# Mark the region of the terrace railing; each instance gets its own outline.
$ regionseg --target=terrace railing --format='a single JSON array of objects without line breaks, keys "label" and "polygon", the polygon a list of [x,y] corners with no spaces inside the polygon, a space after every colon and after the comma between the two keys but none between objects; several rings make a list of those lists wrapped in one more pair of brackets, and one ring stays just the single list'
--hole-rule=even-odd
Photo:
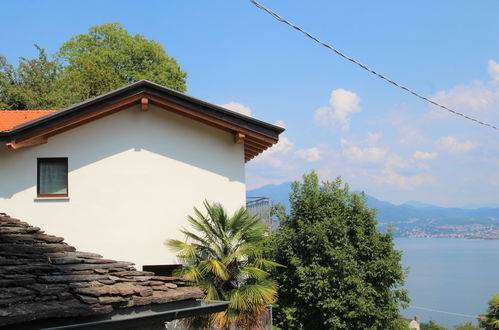
[{"label": "terrace railing", "polygon": [[273,220],[271,214],[271,210],[272,204],[270,198],[266,197],[247,197],[246,206],[248,211],[251,216],[258,216],[262,221],[268,225],[271,230],[276,229],[278,225],[277,221]]}]

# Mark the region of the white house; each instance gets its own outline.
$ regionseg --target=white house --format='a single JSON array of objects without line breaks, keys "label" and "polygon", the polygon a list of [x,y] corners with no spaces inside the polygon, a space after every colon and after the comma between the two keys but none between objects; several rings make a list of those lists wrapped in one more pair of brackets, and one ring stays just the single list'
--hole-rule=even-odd
[{"label": "white house", "polygon": [[[64,237],[66,241],[82,250],[94,251],[113,259],[133,261],[137,266],[176,263],[175,256],[162,243],[169,238],[184,238],[179,230],[187,224],[186,217],[191,214],[194,206],[202,208],[202,201],[220,202],[231,212],[245,204],[245,163],[277,142],[282,128],[228,110],[147,81],[141,81],[59,111],[51,113],[6,130],[0,131],[0,211],[21,219],[25,219],[53,234]],[[12,113],[0,111],[0,122],[7,120]]]}]

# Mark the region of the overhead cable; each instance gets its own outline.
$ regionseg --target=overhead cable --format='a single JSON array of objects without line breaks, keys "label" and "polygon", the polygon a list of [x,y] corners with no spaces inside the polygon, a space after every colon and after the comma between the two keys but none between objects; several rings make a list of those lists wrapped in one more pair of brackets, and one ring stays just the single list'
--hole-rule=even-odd
[{"label": "overhead cable", "polygon": [[476,319],[479,317],[475,315],[473,315],[458,313],[443,311],[430,308],[423,307],[410,305],[409,307],[415,309],[417,309],[432,312],[444,314],[457,316],[471,318]]},{"label": "overhead cable", "polygon": [[359,66],[363,69],[369,72],[395,86],[406,91],[415,96],[451,113],[472,121],[481,125],[489,127],[499,131],[499,127],[471,117],[467,115],[454,110],[412,90],[390,79],[376,71],[370,68],[358,61],[346,55],[337,49],[326,43],[320,40],[316,37],[290,22],[273,11],[267,8],[254,0],[248,0],[257,7],[265,11],[279,21],[285,24],[304,34],[309,38],[329,49],[345,59]]}]

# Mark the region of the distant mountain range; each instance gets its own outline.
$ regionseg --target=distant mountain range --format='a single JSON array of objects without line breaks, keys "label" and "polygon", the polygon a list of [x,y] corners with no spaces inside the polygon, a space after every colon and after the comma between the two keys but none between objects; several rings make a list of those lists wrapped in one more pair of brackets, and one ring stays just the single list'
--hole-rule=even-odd
[{"label": "distant mountain range", "polygon": [[[444,235],[443,237],[466,237],[471,232],[480,232],[487,231],[486,235],[472,236],[476,238],[499,238],[499,208],[479,208],[475,209],[453,208],[440,207],[416,201],[409,201],[400,205],[396,205],[386,201],[382,201],[370,195],[366,194],[368,207],[378,209],[378,221],[382,229],[389,224],[395,226],[395,233],[399,236],[427,236]],[[277,185],[269,185],[246,192],[248,197],[269,197],[273,203],[282,203],[286,206],[286,210],[289,211],[289,202],[290,182]],[[450,233],[454,236],[444,236]]]}]

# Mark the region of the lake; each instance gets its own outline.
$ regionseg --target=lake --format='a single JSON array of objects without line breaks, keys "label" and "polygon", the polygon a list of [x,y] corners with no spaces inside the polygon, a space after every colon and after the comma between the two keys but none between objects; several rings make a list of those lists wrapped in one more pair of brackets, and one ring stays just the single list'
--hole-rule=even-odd
[{"label": "lake", "polygon": [[[426,322],[431,319],[438,323],[447,327],[451,327],[456,324],[468,322],[478,323],[471,316],[484,313],[493,294],[499,294],[499,240],[470,240],[450,238],[395,238],[395,245],[397,249],[403,251],[402,263],[410,268],[405,287],[409,290],[409,295],[411,299],[411,307],[400,311],[403,316],[410,317],[419,316],[422,322]],[[439,313],[435,311],[440,311],[454,314]]]}]

